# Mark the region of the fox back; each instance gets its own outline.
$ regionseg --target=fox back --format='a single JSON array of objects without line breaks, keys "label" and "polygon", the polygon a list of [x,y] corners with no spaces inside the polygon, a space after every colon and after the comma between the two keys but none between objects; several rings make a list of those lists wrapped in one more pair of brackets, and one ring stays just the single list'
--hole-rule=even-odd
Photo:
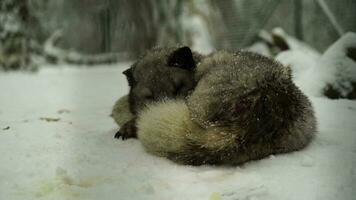
[{"label": "fox back", "polygon": [[169,100],[153,104],[141,113],[138,122],[138,137],[148,151],[157,155],[167,157],[179,163],[195,165],[210,164],[225,164],[234,165],[262,158],[272,154],[285,153],[302,149],[307,146],[316,134],[316,121],[313,109],[309,100],[292,81],[290,69],[274,60],[251,52],[239,51],[234,53],[223,51],[219,51],[204,58],[197,67],[196,74],[199,80],[193,92],[188,96],[186,101]]}]

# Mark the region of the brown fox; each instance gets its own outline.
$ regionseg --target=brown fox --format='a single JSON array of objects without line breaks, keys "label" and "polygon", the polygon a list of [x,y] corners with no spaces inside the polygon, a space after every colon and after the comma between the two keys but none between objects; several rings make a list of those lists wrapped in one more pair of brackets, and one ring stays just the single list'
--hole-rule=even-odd
[{"label": "brown fox", "polygon": [[[196,85],[196,81],[194,76],[196,65],[202,57],[200,54],[191,51],[189,47],[176,46],[178,47],[165,47],[167,48],[157,47],[149,50],[146,54],[142,56],[128,69],[123,72],[126,76],[130,87],[128,98],[128,104],[130,112],[131,113],[123,115],[121,111],[122,107],[119,101],[115,104],[112,115],[115,120],[118,121],[121,126],[120,130],[116,133],[115,138],[120,138],[124,139],[134,137],[136,137],[136,119],[137,115],[147,103],[158,101],[167,98],[173,98],[177,99],[186,97],[189,93]],[[122,118],[126,118],[124,124],[120,124]]]},{"label": "brown fox", "polygon": [[157,101],[146,107],[139,113],[137,121],[138,138],[148,152],[160,156],[166,157],[179,163],[192,165],[213,164],[238,165],[250,160],[260,159],[272,154],[284,153],[299,150],[307,146],[316,134],[316,121],[311,103],[292,81],[290,69],[271,59],[254,53],[241,51],[234,53],[220,51],[203,58],[197,66],[195,75],[198,82],[192,93],[185,99],[169,99]]}]

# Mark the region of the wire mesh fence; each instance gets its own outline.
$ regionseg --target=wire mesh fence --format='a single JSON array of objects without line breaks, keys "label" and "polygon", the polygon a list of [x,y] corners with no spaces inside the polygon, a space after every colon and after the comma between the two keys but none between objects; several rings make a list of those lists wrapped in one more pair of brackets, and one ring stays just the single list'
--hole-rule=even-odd
[{"label": "wire mesh fence", "polygon": [[281,27],[289,34],[293,35],[298,38],[305,41],[319,50],[322,51],[340,36],[340,32],[344,33],[348,31],[356,31],[356,1],[350,0],[342,0],[338,1],[326,0],[278,0],[258,1],[233,0],[229,1],[221,1],[216,2],[224,16],[225,27],[228,29],[228,33],[222,36],[222,38],[228,40],[231,48],[241,48],[253,42],[259,30],[264,29],[270,30],[275,27]]},{"label": "wire mesh fence", "polygon": [[[350,31],[356,31],[356,0],[266,0],[262,1],[256,0],[226,0],[222,1],[214,0],[174,0],[170,1],[160,0],[141,1],[137,0],[31,0],[24,1],[12,0],[5,0],[1,2],[0,17],[0,27],[1,35],[7,35],[9,24],[13,23],[10,19],[17,19],[24,27],[19,29],[25,37],[40,44],[44,44],[56,30],[62,30],[62,36],[56,45],[60,48],[86,54],[123,53],[131,58],[136,57],[149,48],[156,45],[170,45],[181,43],[192,46],[200,46],[200,49],[234,49],[243,48],[255,42],[261,29],[270,30],[276,27],[281,27],[288,33],[309,44],[318,50],[323,51],[344,33]],[[10,39],[3,38],[0,47],[0,52],[6,52],[5,47],[11,45]],[[26,11],[26,19],[22,19],[23,12],[17,12],[16,5],[22,5],[21,9]],[[18,53],[25,52],[18,48]],[[24,40],[20,36],[18,40]],[[14,44],[20,43],[14,40]]]}]

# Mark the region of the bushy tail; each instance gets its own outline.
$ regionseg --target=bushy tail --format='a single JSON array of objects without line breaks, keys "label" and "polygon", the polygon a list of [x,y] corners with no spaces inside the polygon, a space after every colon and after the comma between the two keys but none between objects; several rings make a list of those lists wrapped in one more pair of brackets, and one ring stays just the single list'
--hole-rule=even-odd
[{"label": "bushy tail", "polygon": [[129,108],[129,104],[128,95],[124,95],[126,96],[123,96],[115,102],[111,115],[111,116],[120,127],[133,118],[134,118],[134,116],[131,112]]},{"label": "bushy tail", "polygon": [[195,165],[208,164],[218,164],[230,159],[226,156],[233,156],[237,148],[236,145],[236,135],[222,131],[221,129],[214,127],[207,129],[200,127],[199,125],[192,121],[187,106],[183,100],[166,100],[149,106],[143,112],[139,114],[139,118],[137,122],[138,132],[138,137],[148,152],[161,156],[166,157],[179,163]]}]

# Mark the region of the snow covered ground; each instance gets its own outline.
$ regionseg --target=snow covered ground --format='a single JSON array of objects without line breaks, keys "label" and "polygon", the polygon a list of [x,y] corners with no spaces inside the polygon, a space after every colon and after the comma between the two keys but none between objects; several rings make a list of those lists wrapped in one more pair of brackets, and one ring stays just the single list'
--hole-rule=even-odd
[{"label": "snow covered ground", "polygon": [[98,199],[111,200],[210,200],[260,200],[319,200],[351,200],[356,198],[356,101],[342,100],[331,100],[320,97],[311,97],[319,123],[319,134],[309,147],[299,152],[274,156],[258,161],[254,161],[238,167],[221,167],[205,166],[197,167],[177,165],[166,159],[153,156],[146,153],[138,141],[133,139],[123,141],[112,138],[118,127],[109,116],[113,102],[128,91],[126,80],[121,73],[129,65],[126,63],[115,66],[105,66],[94,68],[45,68],[34,74],[18,73],[0,74],[0,200],[46,199],[61,200],[65,199],[84,200]]}]

